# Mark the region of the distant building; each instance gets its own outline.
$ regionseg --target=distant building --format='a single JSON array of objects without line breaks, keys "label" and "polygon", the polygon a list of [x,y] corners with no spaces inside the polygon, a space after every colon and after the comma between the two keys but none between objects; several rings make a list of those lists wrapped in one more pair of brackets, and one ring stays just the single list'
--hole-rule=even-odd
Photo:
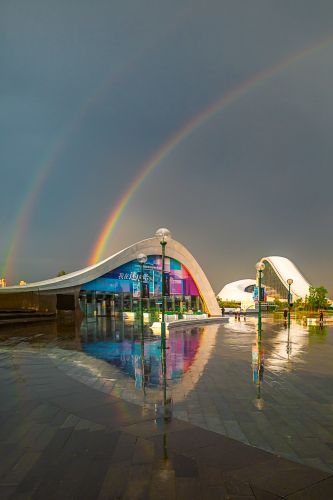
[{"label": "distant building", "polygon": [[229,301],[241,302],[250,298],[252,299],[253,293],[254,288],[256,284],[256,281],[252,279],[243,279],[228,284],[224,286],[220,292],[219,291],[218,297],[220,300]]},{"label": "distant building", "polygon": [[265,268],[263,272],[262,283],[265,288],[268,295],[281,300],[288,300],[288,285],[287,280],[292,278],[291,292],[293,296],[293,300],[304,299],[309,293],[310,284],[304,277],[295,265],[295,264],[285,257],[275,256],[271,256],[260,259],[265,264]]},{"label": "distant building", "polygon": [[[288,301],[288,292],[289,288],[287,280],[292,278],[293,282],[290,288],[293,300],[304,299],[309,293],[310,284],[304,277],[295,265],[288,259],[284,257],[275,256],[271,256],[260,259],[265,264],[265,268],[262,274],[262,285],[264,286],[267,296],[267,301],[271,303],[275,299]],[[222,300],[240,302],[244,309],[246,304],[250,304],[246,307],[254,307],[253,294],[253,290],[256,285],[256,281],[252,279],[243,279],[225,285],[219,293],[218,298]]]},{"label": "distant building", "polygon": [[256,285],[256,281],[252,279],[242,279],[225,285],[219,293],[218,298],[223,301],[233,301],[241,304],[241,308],[243,310],[255,308],[255,303],[253,299],[253,290]]}]

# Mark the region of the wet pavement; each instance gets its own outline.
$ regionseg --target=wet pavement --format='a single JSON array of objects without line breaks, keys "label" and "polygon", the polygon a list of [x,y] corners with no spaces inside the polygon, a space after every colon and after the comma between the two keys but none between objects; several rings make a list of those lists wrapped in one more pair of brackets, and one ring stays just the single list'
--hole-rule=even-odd
[{"label": "wet pavement", "polygon": [[[289,331],[282,322],[264,319],[261,343],[257,338],[255,319],[226,324],[212,325],[171,332],[167,338],[166,375],[164,379],[160,359],[159,338],[146,331],[143,349],[136,326],[111,324],[107,322],[83,324],[81,330],[52,324],[0,330],[0,355],[1,423],[0,498],[281,498],[331,498],[333,494],[333,391],[332,376],[333,332],[331,328],[305,327],[294,322]],[[162,417],[166,402],[173,417],[166,422]]]}]

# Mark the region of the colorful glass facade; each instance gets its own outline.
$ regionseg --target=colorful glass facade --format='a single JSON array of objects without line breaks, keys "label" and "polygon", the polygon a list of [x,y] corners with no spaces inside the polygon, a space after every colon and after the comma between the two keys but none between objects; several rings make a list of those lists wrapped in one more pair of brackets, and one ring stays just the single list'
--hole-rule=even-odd
[{"label": "colorful glass facade", "polygon": [[[134,297],[140,297],[140,288],[141,266],[137,261],[134,260],[121,266],[92,281],[82,285],[81,290],[117,293],[129,293]],[[186,296],[199,297],[199,291],[192,277],[186,268],[181,263],[174,259],[166,257],[165,262],[166,290],[166,295],[175,296]],[[161,266],[162,268],[161,256],[149,256],[146,263],[143,267],[143,283],[149,297],[154,298],[161,297],[161,287],[162,279]]]}]

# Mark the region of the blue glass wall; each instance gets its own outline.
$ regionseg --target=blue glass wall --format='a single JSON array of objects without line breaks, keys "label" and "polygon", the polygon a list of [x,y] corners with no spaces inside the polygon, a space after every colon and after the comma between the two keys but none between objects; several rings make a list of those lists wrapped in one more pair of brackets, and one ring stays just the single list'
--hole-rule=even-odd
[{"label": "blue glass wall", "polygon": [[[135,259],[125,264],[86,284],[82,285],[81,290],[120,293],[130,293],[135,297],[140,297],[140,282],[141,266]],[[199,291],[192,277],[186,268],[181,263],[174,259],[166,257],[165,262],[165,270],[168,287],[169,295],[190,296],[199,296]],[[149,293],[150,297],[156,297],[161,295],[161,256],[149,256],[147,261],[143,268],[143,283],[149,287]]]}]

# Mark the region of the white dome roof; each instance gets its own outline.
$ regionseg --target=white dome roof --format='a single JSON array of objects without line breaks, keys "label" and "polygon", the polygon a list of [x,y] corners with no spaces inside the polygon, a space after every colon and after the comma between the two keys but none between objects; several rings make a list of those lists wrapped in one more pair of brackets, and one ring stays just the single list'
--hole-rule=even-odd
[{"label": "white dome roof", "polygon": [[252,279],[244,279],[226,284],[219,293],[218,296],[221,300],[227,300],[241,302],[247,300],[252,299],[252,292],[246,292],[245,290],[248,286],[255,285],[256,281]]}]

